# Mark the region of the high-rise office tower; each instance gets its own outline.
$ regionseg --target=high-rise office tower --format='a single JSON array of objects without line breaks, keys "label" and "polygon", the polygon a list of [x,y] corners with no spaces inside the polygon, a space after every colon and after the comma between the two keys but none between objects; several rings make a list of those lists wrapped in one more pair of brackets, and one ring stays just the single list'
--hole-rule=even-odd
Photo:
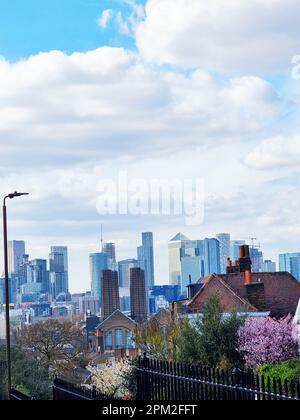
[{"label": "high-rise office tower", "polygon": [[37,283],[41,284],[41,289],[43,293],[47,293],[50,291],[49,286],[49,273],[47,270],[47,261],[42,259],[36,259],[32,261],[31,260],[32,279],[33,283]]},{"label": "high-rise office tower", "polygon": [[137,252],[138,260],[144,261],[146,286],[148,289],[154,286],[154,254],[153,233],[151,232],[142,232],[142,246],[138,247]]},{"label": "high-rise office tower", "polygon": [[14,240],[8,242],[8,258],[9,274],[13,274],[18,275],[20,271],[20,267],[22,263],[23,259],[25,255],[25,242],[23,241],[18,241]]},{"label": "high-rise office tower", "polygon": [[49,266],[50,272],[49,276],[50,290],[51,295],[55,300],[61,293],[67,294],[69,293],[68,272],[68,256],[66,247],[51,247],[51,251],[49,257]]},{"label": "high-rise office tower", "polygon": [[279,254],[279,270],[282,272],[288,272],[292,274],[299,282],[300,280],[300,253],[287,253],[283,254]]},{"label": "high-rise office tower", "polygon": [[187,296],[187,288],[189,284],[194,284],[198,282],[200,278],[204,276],[204,256],[186,256],[181,259],[181,285],[180,283],[181,294],[182,298]]},{"label": "high-rise office tower", "polygon": [[227,266],[227,262],[231,255],[231,247],[230,234],[226,233],[221,233],[216,235],[217,240],[219,241],[220,247],[220,274],[226,274]]},{"label": "high-rise office tower", "polygon": [[101,274],[101,312],[104,319],[108,318],[110,315],[120,308],[119,286],[118,279],[118,272],[109,270],[103,270]]},{"label": "high-rise office tower", "polygon": [[130,286],[130,270],[133,268],[139,268],[144,269],[144,261],[140,261],[135,259],[129,259],[121,261],[118,264],[119,280],[119,284],[120,288],[127,289],[128,289],[129,292]]},{"label": "high-rise office tower", "polygon": [[240,247],[246,245],[246,242],[243,240],[232,240],[231,243],[231,259],[233,262],[238,261],[239,257],[239,251]]},{"label": "high-rise office tower", "polygon": [[254,247],[250,248],[250,256],[252,263],[252,272],[256,273],[263,272],[263,264],[264,262],[263,253],[258,249]]},{"label": "high-rise office tower", "polygon": [[181,233],[179,233],[172,239],[171,239],[168,245],[169,268],[169,281],[170,285],[181,285],[181,264],[182,252],[183,242],[190,240],[187,237]]},{"label": "high-rise office tower", "polygon": [[102,270],[104,270],[108,269],[108,259],[107,254],[102,252],[103,253],[93,253],[89,255],[90,263],[91,286],[92,296],[98,299],[99,303],[101,303],[101,276]]},{"label": "high-rise office tower", "polygon": [[116,261],[116,247],[114,243],[104,243],[102,252],[106,254],[107,254],[108,259],[112,261],[114,264]]},{"label": "high-rise office tower", "polygon": [[220,246],[219,241],[215,238],[206,238],[204,241],[204,266],[205,276],[216,273],[216,274],[220,274]]},{"label": "high-rise office tower", "polygon": [[263,264],[263,272],[267,273],[270,272],[268,273],[276,272],[276,262],[274,262],[270,260],[265,260]]},{"label": "high-rise office tower", "polygon": [[145,273],[142,269],[138,268],[132,268],[130,271],[130,286],[131,308],[131,317],[135,322],[139,323],[143,323],[147,320],[148,312],[146,283],[145,280]]}]

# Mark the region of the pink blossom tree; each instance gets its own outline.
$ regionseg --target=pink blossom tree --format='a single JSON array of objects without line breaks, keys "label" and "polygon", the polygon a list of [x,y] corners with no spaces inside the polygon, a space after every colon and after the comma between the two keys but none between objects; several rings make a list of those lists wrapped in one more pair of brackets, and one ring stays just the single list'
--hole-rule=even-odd
[{"label": "pink blossom tree", "polygon": [[293,358],[297,356],[297,341],[294,328],[292,321],[292,317],[290,316],[278,320],[269,317],[248,319],[241,328],[239,334],[239,352],[243,355],[245,362],[248,367],[253,369],[262,364],[273,364]]}]

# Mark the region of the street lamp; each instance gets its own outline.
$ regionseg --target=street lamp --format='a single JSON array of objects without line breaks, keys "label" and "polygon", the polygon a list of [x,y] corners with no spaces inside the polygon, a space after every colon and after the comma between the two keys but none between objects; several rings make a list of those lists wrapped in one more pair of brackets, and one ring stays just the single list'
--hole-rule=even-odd
[{"label": "street lamp", "polygon": [[27,195],[30,195],[27,193],[22,193],[14,192],[4,197],[3,202],[3,227],[4,249],[4,261],[5,283],[5,293],[6,315],[6,329],[7,351],[7,373],[8,381],[7,379],[8,393],[8,397],[9,399],[11,388],[11,353],[10,330],[10,307],[9,284],[8,261],[8,251],[7,228],[7,219],[6,200]]}]

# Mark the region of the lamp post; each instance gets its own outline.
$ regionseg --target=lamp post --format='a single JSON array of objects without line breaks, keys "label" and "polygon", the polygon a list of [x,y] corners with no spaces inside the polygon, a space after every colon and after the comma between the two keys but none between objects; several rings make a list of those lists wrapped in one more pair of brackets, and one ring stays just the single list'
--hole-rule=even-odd
[{"label": "lamp post", "polygon": [[8,250],[7,227],[7,217],[6,200],[11,199],[25,195],[28,195],[28,193],[22,193],[14,192],[4,197],[3,202],[3,227],[4,249],[4,261],[5,283],[5,297],[6,319],[6,330],[7,352],[7,376],[8,398],[10,397],[11,385],[11,352],[10,329],[10,307],[9,284],[8,261]]}]

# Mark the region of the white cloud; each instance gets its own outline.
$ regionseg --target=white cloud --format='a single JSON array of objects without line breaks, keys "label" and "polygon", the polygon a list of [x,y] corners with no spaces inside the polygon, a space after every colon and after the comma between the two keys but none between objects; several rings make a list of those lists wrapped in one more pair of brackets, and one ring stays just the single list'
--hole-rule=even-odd
[{"label": "white cloud", "polygon": [[142,156],[163,153],[180,148],[213,144],[256,134],[277,118],[280,108],[280,99],[270,83],[256,77],[244,77],[220,80],[203,71],[196,71],[189,76],[151,68],[143,64],[138,56],[123,49],[104,47],[93,51],[68,55],[58,51],[42,53],[16,63],[0,62],[0,166],[10,165],[11,170],[18,167],[43,166],[66,167],[77,163],[94,162],[116,156]]},{"label": "white cloud", "polygon": [[298,0],[228,0],[224,1],[216,0],[205,1],[193,0],[148,0],[146,6],[146,18],[139,23],[136,34],[138,48],[145,59],[155,63],[166,63],[185,68],[208,68],[223,72],[235,73],[240,72],[248,74],[274,72],[290,69],[292,56],[299,53],[300,29],[298,18],[300,11],[300,4]]},{"label": "white cloud", "polygon": [[103,11],[99,19],[98,20],[98,24],[101,28],[106,29],[113,16],[113,10],[111,9],[107,9]]},{"label": "white cloud", "polygon": [[285,167],[299,166],[300,162],[300,135],[296,135],[291,137],[278,136],[278,137],[266,139],[251,152],[247,156],[244,161],[247,166],[256,169],[267,169]]}]

